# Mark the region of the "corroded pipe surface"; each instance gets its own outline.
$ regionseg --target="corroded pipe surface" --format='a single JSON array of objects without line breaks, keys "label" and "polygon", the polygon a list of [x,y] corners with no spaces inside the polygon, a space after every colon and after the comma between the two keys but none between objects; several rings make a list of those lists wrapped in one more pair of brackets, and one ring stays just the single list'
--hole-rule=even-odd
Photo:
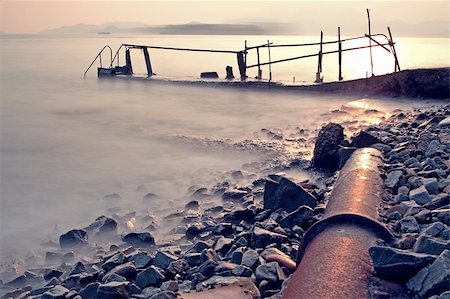
[{"label": "corroded pipe surface", "polygon": [[310,299],[319,298],[367,298],[367,292],[368,282],[373,273],[373,269],[368,251],[369,246],[375,245],[377,236],[389,242],[393,236],[377,219],[377,209],[381,202],[381,194],[383,190],[383,181],[380,175],[379,168],[382,164],[381,155],[379,151],[369,148],[364,148],[355,152],[340,172],[324,213],[322,220],[312,226],[306,233],[301,242],[297,264],[298,266],[282,298],[306,298]]}]

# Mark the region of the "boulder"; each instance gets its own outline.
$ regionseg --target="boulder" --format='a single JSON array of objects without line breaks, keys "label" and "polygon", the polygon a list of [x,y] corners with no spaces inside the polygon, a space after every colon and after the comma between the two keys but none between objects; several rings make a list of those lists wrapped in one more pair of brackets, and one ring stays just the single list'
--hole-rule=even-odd
[{"label": "boulder", "polygon": [[134,254],[127,259],[132,262],[133,262],[137,269],[140,269],[145,268],[149,266],[152,260],[152,257],[148,256],[147,253],[143,252],[139,252],[135,254]]},{"label": "boulder", "polygon": [[44,299],[65,299],[66,294],[69,293],[69,289],[66,288],[60,285],[57,285],[55,286],[49,290],[43,293],[41,298]]},{"label": "boulder", "polygon": [[62,249],[72,249],[82,247],[87,245],[88,243],[88,236],[86,231],[82,229],[74,229],[64,234],[59,237],[59,243]]},{"label": "boulder", "polygon": [[423,185],[430,195],[431,194],[438,194],[439,192],[439,187],[438,180],[435,178],[423,178],[421,181]]},{"label": "boulder", "polygon": [[97,294],[97,298],[114,299],[126,298],[130,298],[131,295],[127,287],[129,284],[129,282],[120,282],[114,281],[108,283],[102,284],[98,287]]},{"label": "boulder", "polygon": [[117,229],[117,222],[112,218],[104,216],[100,216],[91,224],[87,227],[85,229],[88,233],[90,235],[94,234],[101,235],[111,235],[116,233]]},{"label": "boulder", "polygon": [[396,191],[399,187],[405,183],[405,181],[402,170],[395,170],[388,173],[386,178],[385,181],[385,186],[392,189]]},{"label": "boulder", "polygon": [[123,277],[130,281],[134,280],[135,279],[137,275],[137,271],[135,266],[132,262],[128,262],[117,266],[110,271],[109,273],[114,273]]},{"label": "boulder", "polygon": [[439,255],[440,254],[445,250],[450,250],[450,241],[432,237],[430,236],[424,235],[419,236],[419,237],[414,245],[413,250],[414,252],[431,254],[435,255]]},{"label": "boulder", "polygon": [[352,140],[351,144],[350,145],[357,148],[369,147],[375,144],[379,143],[383,143],[381,140],[370,134],[364,131],[362,131],[356,135]]},{"label": "boulder", "polygon": [[165,277],[164,276],[156,267],[152,265],[150,267],[143,271],[138,274],[135,281],[136,285],[142,289],[147,287],[150,286],[160,286]]},{"label": "boulder", "polygon": [[251,240],[255,247],[259,248],[263,248],[268,245],[274,243],[279,244],[288,239],[287,238],[286,236],[278,233],[272,232],[268,230],[255,226],[252,233],[251,238]]},{"label": "boulder", "polygon": [[125,260],[125,256],[122,252],[118,252],[118,253],[114,255],[107,260],[103,263],[102,268],[107,272],[108,272],[117,266],[123,264]]},{"label": "boulder", "polygon": [[177,260],[179,258],[178,257],[167,252],[162,251],[158,251],[155,256],[152,262],[153,265],[162,269],[167,269],[172,262]]},{"label": "boulder", "polygon": [[268,282],[268,286],[273,289],[279,288],[281,284],[285,279],[286,281],[286,276],[284,272],[282,270],[277,262],[271,262],[259,266],[256,268],[255,273],[256,278],[257,282],[260,282],[264,280]]},{"label": "boulder", "polygon": [[431,198],[429,194],[427,188],[426,190],[425,186],[421,186],[417,188],[410,191],[409,198],[417,203],[417,204],[422,205],[423,205],[431,201]]},{"label": "boulder", "polygon": [[329,123],[321,129],[315,142],[314,152],[312,161],[312,165],[316,168],[330,170],[334,170],[338,167],[336,154],[339,148],[339,146],[344,140],[343,128],[341,125],[333,123]]},{"label": "boulder", "polygon": [[218,73],[216,72],[202,72],[200,76],[202,78],[215,79],[219,78]]},{"label": "boulder", "polygon": [[220,237],[219,240],[218,238],[214,247],[214,250],[219,253],[223,255],[226,254],[231,247],[234,241],[234,239],[230,238]]},{"label": "boulder", "polygon": [[122,237],[122,241],[131,245],[137,247],[147,248],[152,246],[156,243],[154,241],[154,237],[149,232],[145,232],[139,233],[132,232],[126,234]]},{"label": "boulder", "polygon": [[374,246],[369,249],[369,253],[372,259],[373,265],[375,270],[380,276],[397,280],[408,279],[417,274],[419,270],[432,263],[436,258],[436,256],[426,254],[414,253],[408,251],[382,246]]},{"label": "boulder", "polygon": [[300,186],[285,178],[277,175],[269,175],[269,177],[266,181],[263,200],[264,200],[264,209],[269,209],[274,211],[280,208],[289,213],[294,211],[303,205],[313,208],[316,206],[317,202],[315,197]]},{"label": "boulder", "polygon": [[247,266],[248,267],[253,270],[260,264],[259,257],[259,255],[255,250],[251,249],[247,249],[249,250],[245,251],[242,257],[241,261],[241,265]]},{"label": "boulder", "polygon": [[419,232],[420,228],[416,220],[413,216],[408,216],[404,218],[403,218],[397,222],[397,226],[401,233],[412,233]]},{"label": "boulder", "polygon": [[308,206],[302,205],[296,210],[290,213],[286,216],[281,219],[279,223],[281,227],[286,228],[291,228],[295,225],[297,225],[305,229],[306,229],[313,223],[314,219],[314,210]]},{"label": "boulder", "polygon": [[427,267],[422,269],[417,275],[410,279],[407,283],[407,288],[421,298],[427,298],[434,295],[438,295],[448,290],[450,283],[450,250],[444,250],[439,256],[431,265]]}]

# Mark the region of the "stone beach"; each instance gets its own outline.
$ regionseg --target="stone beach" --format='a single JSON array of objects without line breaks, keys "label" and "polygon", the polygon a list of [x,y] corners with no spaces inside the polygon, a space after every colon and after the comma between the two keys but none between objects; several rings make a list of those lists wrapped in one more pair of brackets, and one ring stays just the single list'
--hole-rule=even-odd
[{"label": "stone beach", "polygon": [[[316,142],[312,160],[298,159],[287,165],[274,165],[271,175],[260,177],[239,170],[232,172],[229,180],[219,182],[213,186],[193,186],[188,192],[189,201],[182,210],[173,211],[162,217],[173,226],[169,234],[161,239],[153,231],[159,224],[154,215],[135,212],[99,216],[95,221],[82,228],[75,228],[59,236],[58,242],[48,241],[45,255],[28,257],[24,264],[13,265],[1,275],[0,294],[6,298],[175,298],[180,294],[205,290],[229,284],[245,283],[253,298],[280,298],[293,272],[301,238],[307,229],[321,219],[338,170],[357,148],[374,147],[383,153],[385,165],[382,171],[385,182],[383,206],[379,207],[380,220],[393,234],[396,240],[391,244],[380,243],[368,250],[374,265],[374,275],[368,288],[369,298],[426,298],[441,299],[450,298],[450,104],[409,111],[398,111],[378,124],[362,127],[349,137],[346,124],[328,124],[315,136],[308,139],[309,143]],[[297,181],[283,172],[295,167],[316,173],[313,180]],[[149,193],[142,199],[150,205],[157,200],[157,194]],[[4,281],[6,273],[16,268],[16,277]],[[120,200],[120,194],[110,193],[104,200]],[[233,183],[243,178],[250,180],[248,184]],[[269,131],[277,141],[285,137]],[[212,198],[220,199],[219,205]]]}]

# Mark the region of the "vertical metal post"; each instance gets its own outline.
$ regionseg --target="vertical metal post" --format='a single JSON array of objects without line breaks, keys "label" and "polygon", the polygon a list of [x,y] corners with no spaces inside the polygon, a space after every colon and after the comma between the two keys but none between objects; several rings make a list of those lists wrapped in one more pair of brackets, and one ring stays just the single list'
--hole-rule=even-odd
[{"label": "vertical metal post", "polygon": [[257,78],[260,79],[262,78],[262,73],[260,65],[260,58],[259,47],[256,48],[257,52],[257,59],[258,69],[258,73]]},{"label": "vertical metal post", "polygon": [[143,47],[143,53],[146,65],[148,77],[151,77],[153,74],[151,63],[148,51],[149,50],[145,47]]},{"label": "vertical metal post", "polygon": [[321,83],[323,82],[323,78],[321,78],[322,67],[323,45],[323,31],[321,31],[320,40],[320,49],[318,55],[318,66],[316,74],[316,78],[315,83]]},{"label": "vertical metal post", "polygon": [[373,58],[372,54],[371,37],[371,28],[370,15],[370,11],[371,10],[367,9],[368,22],[369,36],[369,48],[370,52],[371,68],[371,75],[374,76],[373,67]]},{"label": "vertical metal post", "polygon": [[246,66],[244,60],[244,53],[242,52],[238,52],[237,54],[237,58],[238,66],[240,74],[241,80],[245,80],[247,76],[246,75]]},{"label": "vertical metal post", "polygon": [[270,45],[270,41],[268,39],[267,44],[268,50],[269,66],[269,82],[271,82],[272,78],[272,74],[271,59]]},{"label": "vertical metal post", "polygon": [[343,80],[342,73],[342,47],[341,36],[340,27],[338,27],[338,57],[339,69],[339,73],[338,77],[339,81]]},{"label": "vertical metal post", "polygon": [[125,56],[127,70],[127,74],[133,74],[132,64],[131,62],[130,49],[126,49]]},{"label": "vertical metal post", "polygon": [[389,43],[391,47],[392,52],[394,56],[395,62],[395,66],[394,71],[396,72],[397,70],[400,71],[400,66],[399,64],[397,55],[391,32],[390,27],[387,27],[389,35],[390,38]]}]

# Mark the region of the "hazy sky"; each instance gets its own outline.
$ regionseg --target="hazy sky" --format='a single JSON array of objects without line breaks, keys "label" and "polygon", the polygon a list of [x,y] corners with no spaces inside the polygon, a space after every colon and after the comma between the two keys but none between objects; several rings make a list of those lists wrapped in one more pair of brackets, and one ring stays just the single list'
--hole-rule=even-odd
[{"label": "hazy sky", "polygon": [[11,33],[32,33],[62,26],[82,23],[91,24],[101,24],[107,22],[118,21],[141,22],[149,25],[180,24],[195,21],[208,23],[267,22],[283,22],[296,23],[311,26],[360,26],[366,24],[365,8],[370,8],[374,24],[382,22],[393,22],[398,21],[410,24],[415,24],[425,22],[449,22],[449,1],[309,1],[194,1],[22,1],[0,0],[0,31]]}]

